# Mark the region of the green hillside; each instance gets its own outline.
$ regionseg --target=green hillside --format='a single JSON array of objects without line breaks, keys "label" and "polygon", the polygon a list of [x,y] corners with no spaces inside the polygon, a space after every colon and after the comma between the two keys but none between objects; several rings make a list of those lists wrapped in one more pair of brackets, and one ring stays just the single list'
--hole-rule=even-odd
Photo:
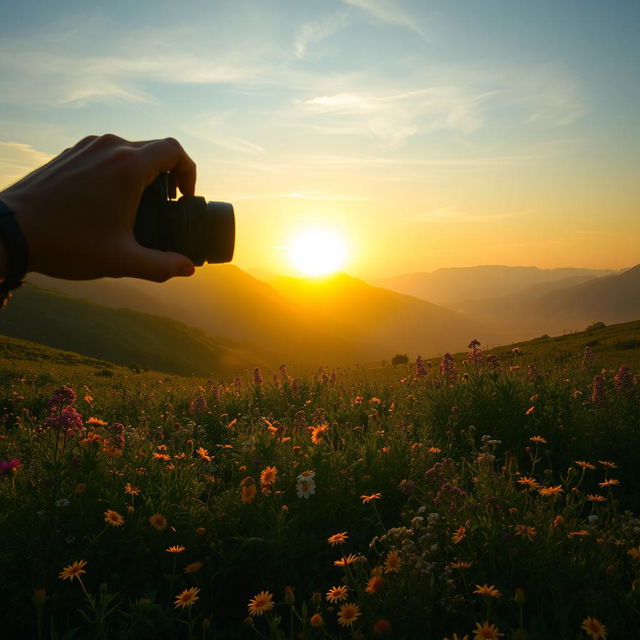
[{"label": "green hillside", "polygon": [[[624,364],[636,369],[640,364],[640,320],[607,326],[599,326],[599,323],[583,331],[554,337],[542,336],[534,340],[519,342],[490,349],[486,352],[497,355],[501,360],[511,359],[517,364],[518,359],[530,364],[549,367],[562,366],[575,363],[582,360],[586,347],[591,347],[594,356],[593,363],[605,368],[615,367]],[[467,354],[461,353],[458,357],[463,358]],[[517,355],[512,351],[518,349]]]},{"label": "green hillside", "polygon": [[26,285],[0,315],[0,333],[10,336],[36,342],[60,349],[128,366],[134,366],[185,375],[230,375],[240,370],[260,363],[252,353],[230,340],[210,337],[203,332],[176,321],[126,309],[114,309],[75,299],[31,285]]}]

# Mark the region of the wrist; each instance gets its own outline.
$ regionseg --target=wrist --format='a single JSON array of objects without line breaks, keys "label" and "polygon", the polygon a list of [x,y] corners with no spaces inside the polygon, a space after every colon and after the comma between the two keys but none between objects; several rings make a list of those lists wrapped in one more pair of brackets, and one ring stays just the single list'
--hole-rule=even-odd
[{"label": "wrist", "polygon": [[28,269],[28,247],[26,239],[11,208],[2,200],[0,200],[0,276],[3,280],[0,284],[0,297],[5,304],[7,299],[9,292],[21,285]]},{"label": "wrist", "polygon": [[7,274],[8,268],[8,259],[6,249],[4,242],[4,240],[0,235],[0,281],[3,281]]}]

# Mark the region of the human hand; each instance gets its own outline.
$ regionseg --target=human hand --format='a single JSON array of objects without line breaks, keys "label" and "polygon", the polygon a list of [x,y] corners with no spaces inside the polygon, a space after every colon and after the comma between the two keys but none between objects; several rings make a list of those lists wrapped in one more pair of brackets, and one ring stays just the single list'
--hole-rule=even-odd
[{"label": "human hand", "polygon": [[[182,195],[193,196],[195,191],[196,166],[177,141],[171,138],[134,143],[109,134],[85,138],[43,166],[0,193],[0,198],[12,211],[27,241],[29,252],[28,270],[59,278],[81,280],[103,277],[134,277],[161,282],[175,276],[191,276],[195,266],[186,256],[173,252],[165,252],[143,247],[136,242],[133,231],[135,216],[144,189],[162,172],[173,172]],[[7,274],[0,265],[0,277]]]}]

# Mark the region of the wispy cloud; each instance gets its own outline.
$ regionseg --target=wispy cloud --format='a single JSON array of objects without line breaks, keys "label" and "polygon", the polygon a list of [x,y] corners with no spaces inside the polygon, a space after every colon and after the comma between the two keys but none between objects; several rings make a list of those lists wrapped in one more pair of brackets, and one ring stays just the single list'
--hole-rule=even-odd
[{"label": "wispy cloud", "polygon": [[308,22],[301,27],[296,36],[294,46],[294,53],[299,58],[303,58],[307,53],[310,45],[318,43],[334,34],[346,26],[348,22],[348,13],[345,11],[340,11],[321,19]]},{"label": "wispy cloud", "polygon": [[400,6],[388,0],[342,0],[347,4],[362,9],[379,21],[384,23],[406,27],[425,38],[425,32],[423,27],[419,21]]},{"label": "wispy cloud", "polygon": [[427,133],[441,129],[450,129],[469,134],[483,124],[482,105],[492,92],[475,94],[461,87],[451,86],[433,86],[425,88],[408,89],[398,92],[378,94],[351,92],[316,96],[296,103],[304,112],[332,118],[332,127],[351,133],[365,133],[391,146],[397,146],[416,134]]},{"label": "wispy cloud", "polygon": [[457,210],[452,207],[444,207],[419,213],[410,217],[410,220],[416,222],[436,222],[459,223],[481,223],[492,222],[521,216],[533,213],[532,209],[513,212],[488,214],[471,214]]},{"label": "wispy cloud", "polygon": [[316,201],[342,201],[346,202],[365,201],[372,200],[368,197],[339,194],[335,194],[314,190],[303,191],[291,193],[273,194],[241,194],[236,196],[236,200],[250,200],[273,199],[290,199]]}]

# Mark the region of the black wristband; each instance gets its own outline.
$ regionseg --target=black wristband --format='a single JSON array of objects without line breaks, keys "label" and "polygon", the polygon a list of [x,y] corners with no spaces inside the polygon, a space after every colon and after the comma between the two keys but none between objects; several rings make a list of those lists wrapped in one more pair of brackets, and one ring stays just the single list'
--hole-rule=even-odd
[{"label": "black wristband", "polygon": [[28,246],[25,237],[16,220],[13,212],[0,200],[0,238],[4,243],[7,259],[7,271],[5,279],[0,285],[0,303],[4,306],[10,296],[10,291],[20,286],[27,272],[28,266]]}]

